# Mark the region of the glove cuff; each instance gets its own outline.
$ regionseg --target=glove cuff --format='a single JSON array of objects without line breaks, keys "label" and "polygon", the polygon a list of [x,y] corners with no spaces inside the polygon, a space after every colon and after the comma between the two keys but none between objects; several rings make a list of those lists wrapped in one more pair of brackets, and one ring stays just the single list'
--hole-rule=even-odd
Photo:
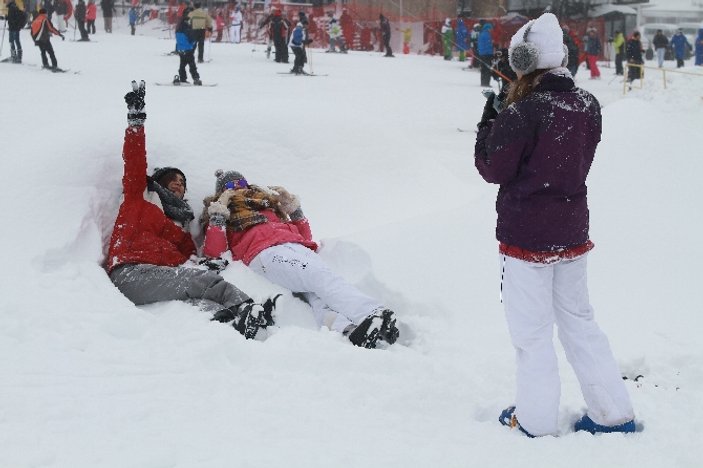
[{"label": "glove cuff", "polygon": [[209,224],[213,226],[222,227],[226,226],[226,219],[224,215],[217,213],[216,214],[212,214],[209,219]]},{"label": "glove cuff", "polygon": [[128,112],[127,118],[130,126],[139,126],[143,125],[146,119],[146,113],[142,112]]}]

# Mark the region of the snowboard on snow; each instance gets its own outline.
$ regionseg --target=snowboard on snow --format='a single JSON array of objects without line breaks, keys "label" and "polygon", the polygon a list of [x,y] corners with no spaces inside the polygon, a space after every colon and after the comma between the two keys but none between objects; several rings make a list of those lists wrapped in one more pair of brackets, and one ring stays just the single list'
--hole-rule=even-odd
[{"label": "snowboard on snow", "polygon": [[328,76],[328,74],[318,74],[305,72],[297,74],[296,73],[288,72],[277,72],[277,74],[284,76],[305,76],[309,77],[320,76]]},{"label": "snowboard on snow", "polygon": [[154,83],[158,86],[184,87],[214,87],[218,85],[218,83],[204,83],[201,85],[196,86],[192,83],[188,82],[189,83],[183,83],[175,84],[172,82],[165,83],[161,82]]}]

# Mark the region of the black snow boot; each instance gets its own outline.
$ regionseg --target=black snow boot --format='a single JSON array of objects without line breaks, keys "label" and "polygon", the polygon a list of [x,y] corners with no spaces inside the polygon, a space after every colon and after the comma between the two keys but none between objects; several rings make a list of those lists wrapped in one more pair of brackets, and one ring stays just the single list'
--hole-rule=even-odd
[{"label": "black snow boot", "polygon": [[265,329],[266,328],[275,324],[274,311],[276,307],[276,303],[278,299],[282,296],[282,294],[278,294],[272,298],[267,299],[262,306],[263,307],[262,318],[262,323],[261,327]]},{"label": "black snow boot", "polygon": [[394,314],[390,309],[383,309],[373,313],[361,322],[348,336],[350,341],[356,346],[372,349],[375,348],[379,339],[385,341],[389,344],[395,343],[399,335]]},{"label": "black snow boot", "polygon": [[262,305],[256,304],[251,299],[236,307],[235,316],[232,326],[247,339],[254,339],[257,333],[259,328],[265,324],[263,316],[264,309]]}]

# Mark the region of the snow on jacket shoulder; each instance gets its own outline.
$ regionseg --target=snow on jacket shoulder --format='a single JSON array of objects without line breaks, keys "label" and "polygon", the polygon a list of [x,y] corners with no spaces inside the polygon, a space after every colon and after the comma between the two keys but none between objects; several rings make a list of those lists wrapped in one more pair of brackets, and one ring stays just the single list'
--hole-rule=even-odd
[{"label": "snow on jacket shoulder", "polygon": [[496,205],[498,216],[496,235],[500,242],[535,252],[560,250],[581,245],[589,241],[589,219],[586,180],[601,134],[601,120],[600,105],[593,95],[575,86],[566,68],[545,74],[531,95],[511,105],[490,122],[479,129],[475,147],[475,166],[486,181],[500,185]]},{"label": "snow on jacket shoulder", "polygon": [[178,266],[185,262],[196,250],[191,236],[164,214],[160,207],[144,199],[144,193],[146,186],[146,174],[147,168],[144,131],[143,127],[131,127],[126,130],[123,150],[124,174],[122,179],[124,199],[120,207],[111,238],[107,262],[108,273],[117,266],[123,264],[149,264],[163,266]]},{"label": "snow on jacket shoulder", "polygon": [[241,232],[214,226],[208,226],[204,242],[203,255],[214,258],[218,257],[229,248],[235,260],[242,260],[247,266],[262,251],[269,247],[286,243],[298,243],[316,251],[318,246],[312,239],[311,230],[307,219],[289,222],[282,221],[272,210],[264,210],[259,212],[265,216],[269,222],[257,224]]}]

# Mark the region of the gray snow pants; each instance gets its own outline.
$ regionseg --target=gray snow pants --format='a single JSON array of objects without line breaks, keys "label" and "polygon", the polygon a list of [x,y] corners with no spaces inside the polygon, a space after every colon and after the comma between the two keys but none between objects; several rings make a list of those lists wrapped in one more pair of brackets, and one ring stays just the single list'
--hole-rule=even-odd
[{"label": "gray snow pants", "polygon": [[177,300],[196,303],[209,302],[225,308],[236,306],[250,299],[246,294],[232,284],[227,282],[217,273],[207,270],[200,270],[181,266],[177,267],[160,266],[148,264],[127,264],[116,267],[110,274],[110,278],[117,288],[132,302],[137,305],[141,305],[164,301]]}]

